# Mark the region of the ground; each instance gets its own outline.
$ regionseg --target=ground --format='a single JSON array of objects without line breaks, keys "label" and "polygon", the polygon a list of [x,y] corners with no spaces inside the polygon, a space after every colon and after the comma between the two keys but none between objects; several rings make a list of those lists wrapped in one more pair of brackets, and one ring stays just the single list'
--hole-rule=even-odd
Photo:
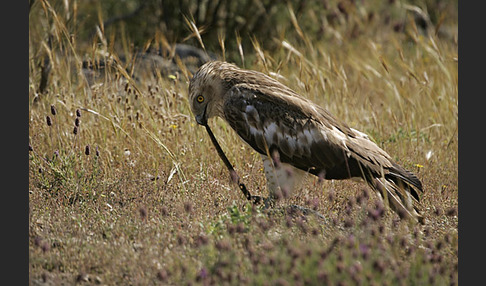
[{"label": "ground", "polygon": [[[430,33],[412,27],[369,30],[364,37],[336,29],[332,38],[320,41],[279,39],[280,44],[269,52],[255,42],[253,50],[246,50],[245,67],[265,72],[322,106],[352,127],[368,134],[400,164],[417,175],[425,187],[421,202],[426,224],[420,225],[401,220],[363,183],[351,181],[320,181],[309,174],[299,192],[279,202],[274,210],[263,210],[248,203],[236,186],[232,185],[228,171],[218,156],[204,128],[196,125],[187,100],[189,74],[180,66],[178,72],[140,77],[132,76],[117,64],[94,82],[87,83],[81,69],[82,52],[70,47],[58,22],[54,22],[59,32],[51,47],[51,72],[46,90],[40,94],[41,67],[31,64],[29,78],[29,276],[31,285],[100,284],[104,285],[201,284],[295,285],[329,283],[345,285],[363,285],[458,284],[458,119],[457,26],[446,34]],[[208,122],[229,159],[252,194],[266,196],[267,192],[260,156],[242,142],[223,120],[215,119]],[[287,210],[292,203],[320,212],[326,220]],[[92,45],[91,55],[109,48],[102,45]],[[31,63],[36,57],[33,47],[30,51]]]}]

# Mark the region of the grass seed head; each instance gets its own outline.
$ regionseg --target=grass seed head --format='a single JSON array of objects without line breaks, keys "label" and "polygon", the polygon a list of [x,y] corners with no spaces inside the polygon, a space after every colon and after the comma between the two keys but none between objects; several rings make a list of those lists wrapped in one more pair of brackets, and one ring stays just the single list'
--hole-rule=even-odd
[{"label": "grass seed head", "polygon": [[146,219],[148,215],[147,210],[145,207],[140,207],[139,209],[139,213],[142,220],[145,220]]},{"label": "grass seed head", "polygon": [[165,205],[161,207],[161,215],[164,216],[168,216],[169,214],[169,212],[166,206]]},{"label": "grass seed head", "polygon": [[184,209],[187,214],[191,214],[193,211],[193,206],[192,202],[187,201],[187,202],[184,203]]},{"label": "grass seed head", "polygon": [[40,246],[42,242],[42,238],[38,236],[37,235],[34,239],[34,245],[38,247]]},{"label": "grass seed head", "polygon": [[179,233],[178,235],[177,233],[177,244],[180,246],[184,245],[186,242],[186,237]]},{"label": "grass seed head", "polygon": [[452,207],[448,209],[447,208],[446,215],[449,216],[455,216],[457,213],[457,209],[453,207]]}]

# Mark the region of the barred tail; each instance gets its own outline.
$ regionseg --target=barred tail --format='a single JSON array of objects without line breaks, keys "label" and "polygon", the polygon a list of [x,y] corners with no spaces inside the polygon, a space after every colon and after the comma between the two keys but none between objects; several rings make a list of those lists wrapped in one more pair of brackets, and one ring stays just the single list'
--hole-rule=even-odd
[{"label": "barred tail", "polygon": [[[415,190],[408,184],[408,180],[402,180],[401,178],[394,176],[384,176],[386,177],[374,178],[368,183],[384,200],[388,202],[390,206],[400,217],[414,220],[424,224],[424,218],[419,212],[418,205],[419,207],[419,202],[416,190]],[[422,191],[420,187],[419,191]]]}]

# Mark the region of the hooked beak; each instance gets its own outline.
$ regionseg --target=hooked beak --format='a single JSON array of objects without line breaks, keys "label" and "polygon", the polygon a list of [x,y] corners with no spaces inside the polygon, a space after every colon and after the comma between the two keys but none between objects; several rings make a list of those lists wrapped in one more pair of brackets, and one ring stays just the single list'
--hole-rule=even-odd
[{"label": "hooked beak", "polygon": [[206,116],[207,104],[204,109],[204,112],[202,114],[198,115],[195,116],[195,119],[198,124],[205,126],[207,126],[207,120]]}]

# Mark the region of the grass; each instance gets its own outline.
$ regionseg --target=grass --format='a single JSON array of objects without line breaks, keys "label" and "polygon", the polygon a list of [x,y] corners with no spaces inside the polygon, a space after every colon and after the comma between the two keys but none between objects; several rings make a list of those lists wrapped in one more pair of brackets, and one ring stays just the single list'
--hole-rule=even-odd
[{"label": "grass", "polygon": [[[266,49],[262,39],[253,38],[253,48],[244,50],[245,63],[239,62],[239,51],[224,50],[226,55],[235,54],[236,64],[271,74],[295,90],[323,106],[352,127],[367,133],[400,164],[417,174],[424,184],[422,211],[427,221],[425,226],[410,224],[388,210],[364,184],[351,181],[324,181],[308,176],[300,191],[279,205],[297,204],[316,210],[326,217],[326,222],[297,213],[263,211],[248,204],[235,186],[231,185],[229,176],[203,128],[196,124],[187,102],[188,80],[183,73],[140,78],[132,77],[118,64],[90,87],[81,72],[81,59],[88,57],[107,59],[104,53],[114,51],[116,40],[104,35],[106,43],[89,44],[72,41],[70,23],[63,14],[42,1],[31,8],[29,96],[29,266],[30,285],[88,284],[129,285],[169,284],[174,285],[316,285],[325,282],[331,285],[453,285],[458,283],[458,127],[457,17],[446,17],[441,26],[452,27],[450,37],[422,33],[410,20],[401,33],[375,22],[356,36],[350,24],[359,20],[356,15],[340,19],[329,37],[318,40],[306,33],[311,22],[301,23],[302,17],[289,22],[300,35],[289,30],[273,40],[275,48]],[[256,195],[267,195],[260,156],[241,142],[222,120],[216,118],[209,123],[228,157],[247,186]],[[41,69],[36,61],[43,52],[49,56],[52,67],[47,92],[38,93]],[[49,43],[42,35],[50,27],[52,39]]]}]

